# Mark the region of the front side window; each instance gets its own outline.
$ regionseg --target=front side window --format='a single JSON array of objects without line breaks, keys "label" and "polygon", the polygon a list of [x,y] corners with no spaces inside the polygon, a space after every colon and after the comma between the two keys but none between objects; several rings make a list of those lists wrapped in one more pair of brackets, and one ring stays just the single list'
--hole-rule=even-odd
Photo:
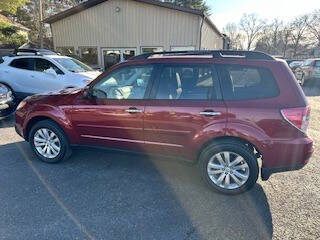
[{"label": "front side window", "polygon": [[81,72],[94,71],[92,68],[81,62],[80,61],[73,58],[53,58],[53,59],[66,69],[71,72],[77,73]]},{"label": "front side window", "polygon": [[12,67],[19,68],[17,69],[29,70],[34,71],[34,59],[32,58],[19,58],[21,59],[16,59],[11,62],[10,66]]},{"label": "front side window", "polygon": [[44,72],[49,69],[53,69],[57,74],[63,74],[63,72],[57,67],[52,63],[49,61],[45,59],[37,58],[35,60],[35,70],[39,72]]},{"label": "front side window", "polygon": [[94,96],[98,98],[117,99],[143,99],[145,95],[147,87],[151,79],[151,75],[153,70],[153,66],[132,66],[128,67],[124,67],[115,71],[108,75],[93,87],[93,92]]},{"label": "front side window", "polygon": [[216,65],[220,76],[224,99],[227,100],[245,100],[254,99],[269,98],[277,96],[279,93],[279,89],[276,81],[271,71],[265,68],[259,67],[244,66],[234,65]]},{"label": "front side window", "polygon": [[318,61],[315,62],[315,67],[320,67],[320,60]]},{"label": "front side window", "polygon": [[211,66],[191,65],[182,65],[178,66],[172,66],[164,67],[160,75],[159,84],[156,96],[156,99],[173,100],[208,100],[212,98],[216,98],[215,90],[214,86],[217,79],[213,73],[213,70]]}]

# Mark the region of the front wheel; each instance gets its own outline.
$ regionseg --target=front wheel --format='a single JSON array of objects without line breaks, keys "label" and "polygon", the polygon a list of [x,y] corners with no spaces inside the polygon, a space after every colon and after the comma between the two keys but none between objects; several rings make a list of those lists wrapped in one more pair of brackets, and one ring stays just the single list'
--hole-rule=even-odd
[{"label": "front wheel", "polygon": [[246,191],[253,187],[257,180],[259,171],[257,160],[253,153],[243,144],[231,141],[225,141],[218,143],[212,144],[206,147],[200,154],[199,165],[202,177],[211,189],[226,194],[238,194]]},{"label": "front wheel", "polygon": [[45,120],[37,123],[33,126],[30,132],[29,138],[29,142],[31,147],[33,151],[38,157],[42,161],[49,163],[55,163],[67,159],[71,154],[71,149],[67,138],[63,130],[54,122],[49,120]]}]

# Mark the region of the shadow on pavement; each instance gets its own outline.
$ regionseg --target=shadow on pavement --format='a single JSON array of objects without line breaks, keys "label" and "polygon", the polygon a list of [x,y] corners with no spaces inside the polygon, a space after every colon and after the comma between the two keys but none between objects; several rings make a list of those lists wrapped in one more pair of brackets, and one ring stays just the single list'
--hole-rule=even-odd
[{"label": "shadow on pavement", "polygon": [[0,129],[3,128],[15,127],[14,126],[15,122],[14,115],[11,115],[5,118],[1,118],[0,116]]},{"label": "shadow on pavement", "polygon": [[49,238],[58,239],[82,239],[86,238],[97,239],[239,239],[271,239],[273,234],[272,218],[267,198],[261,186],[257,184],[250,192],[236,196],[227,196],[215,193],[209,190],[201,180],[195,167],[168,159],[79,147],[74,150],[72,158],[67,161],[57,164],[46,164],[38,161],[32,153],[27,143],[19,142],[0,146],[0,202],[1,206],[0,233],[2,237],[12,239],[34,239],[34,235],[39,239]]}]

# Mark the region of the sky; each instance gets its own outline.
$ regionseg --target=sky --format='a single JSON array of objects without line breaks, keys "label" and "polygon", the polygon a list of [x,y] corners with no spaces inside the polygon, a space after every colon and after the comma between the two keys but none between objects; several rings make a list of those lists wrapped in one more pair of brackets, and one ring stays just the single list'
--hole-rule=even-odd
[{"label": "sky", "polygon": [[279,18],[281,20],[288,21],[296,16],[311,12],[316,9],[320,9],[320,0],[264,0],[206,0],[207,4],[211,7],[211,19],[221,31],[226,24],[230,22],[239,22],[241,16],[245,13],[256,13],[263,18],[267,20],[271,20],[275,18]]}]

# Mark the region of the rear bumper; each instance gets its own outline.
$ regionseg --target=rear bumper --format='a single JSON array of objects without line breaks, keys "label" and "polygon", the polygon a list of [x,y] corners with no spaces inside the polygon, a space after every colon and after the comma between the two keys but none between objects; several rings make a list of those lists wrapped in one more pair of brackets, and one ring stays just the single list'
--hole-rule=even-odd
[{"label": "rear bumper", "polygon": [[267,181],[270,177],[272,174],[277,173],[291,171],[299,170],[303,168],[306,164],[306,163],[304,164],[299,164],[292,166],[272,168],[266,168],[262,167],[261,170],[261,178],[263,181]]},{"label": "rear bumper", "polygon": [[263,156],[263,164],[261,170],[261,176],[262,180],[267,180],[272,174],[276,173],[289,171],[298,170],[304,167],[308,162],[314,150],[313,140],[308,137],[303,138],[296,139],[293,141],[279,141],[275,142],[269,147],[267,152]]}]

